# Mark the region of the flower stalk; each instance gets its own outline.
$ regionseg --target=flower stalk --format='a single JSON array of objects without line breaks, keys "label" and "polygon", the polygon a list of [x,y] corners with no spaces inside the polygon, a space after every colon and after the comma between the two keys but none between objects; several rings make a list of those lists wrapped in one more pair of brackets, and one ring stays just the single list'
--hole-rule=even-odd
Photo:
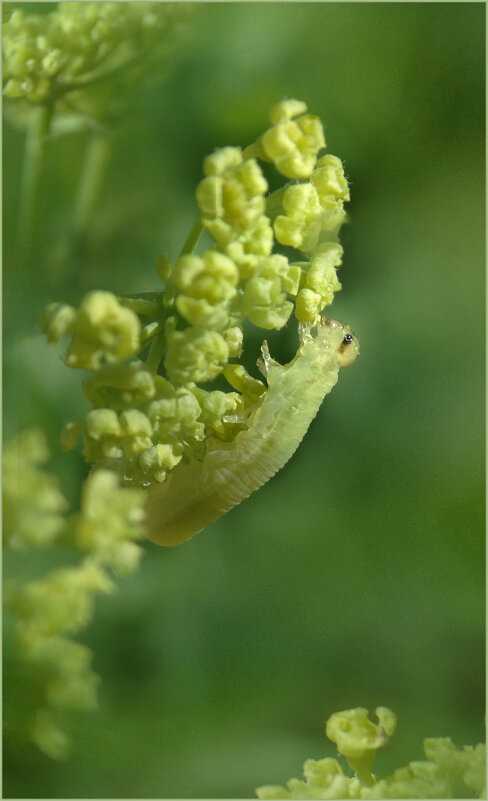
[{"label": "flower stalk", "polygon": [[28,124],[26,134],[22,172],[18,224],[18,239],[19,247],[25,258],[33,255],[37,243],[45,161],[53,111],[53,106],[49,103],[40,103],[32,106],[29,112]]}]

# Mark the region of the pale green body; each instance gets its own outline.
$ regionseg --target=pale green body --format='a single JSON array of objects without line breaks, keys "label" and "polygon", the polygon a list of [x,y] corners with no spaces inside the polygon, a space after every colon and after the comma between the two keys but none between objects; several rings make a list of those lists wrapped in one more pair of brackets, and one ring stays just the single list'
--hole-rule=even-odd
[{"label": "pale green body", "polygon": [[160,485],[151,485],[147,491],[148,537],[159,545],[176,545],[188,539],[243,500],[267,482],[293,455],[318,411],[324,396],[329,393],[337,382],[340,364],[336,349],[323,335],[312,338],[309,334],[302,343],[295,357],[289,364],[282,366],[270,359],[267,346],[263,346],[263,371],[267,377],[269,387],[258,407],[249,418],[249,428],[238,433],[233,442],[223,442],[212,438],[208,440],[203,461],[176,467],[166,482]]}]

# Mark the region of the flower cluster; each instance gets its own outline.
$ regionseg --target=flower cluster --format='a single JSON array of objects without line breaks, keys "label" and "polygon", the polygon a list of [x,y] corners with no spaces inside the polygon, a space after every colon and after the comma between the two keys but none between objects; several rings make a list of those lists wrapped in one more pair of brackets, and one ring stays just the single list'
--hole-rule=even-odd
[{"label": "flower cluster", "polygon": [[54,303],[50,304],[40,324],[49,342],[55,343],[65,335],[72,335],[72,342],[66,356],[66,363],[71,367],[97,369],[104,362],[118,362],[137,353],[141,346],[140,338],[141,330],[139,319],[131,310],[123,307],[112,293],[99,291],[92,291],[85,296],[78,310],[66,304]]},{"label": "flower cluster", "polygon": [[[329,155],[318,156],[325,143],[322,124],[299,100],[284,100],[271,110],[271,127],[247,149],[224,147],[207,156],[203,164],[204,175],[195,192],[200,214],[194,230],[210,234],[214,243],[200,254],[195,252],[198,237],[191,236],[175,262],[166,255],[155,267],[164,287],[147,297],[118,298],[107,292],[90,292],[77,309],[62,303],[51,304],[41,322],[49,342],[57,342],[64,335],[72,337],[65,357],[68,366],[88,368],[94,372],[84,381],[84,392],[94,407],[85,419],[69,422],[62,435],[63,447],[72,448],[81,434],[84,438],[84,454],[87,460],[118,471],[125,480],[142,485],[163,481],[179,464],[202,458],[205,440],[212,435],[229,441],[241,428],[266,389],[263,384],[250,376],[238,362],[243,349],[245,322],[266,330],[284,328],[294,310],[297,321],[313,326],[340,286],[336,271],[341,262],[342,250],[336,239],[344,216],[344,202],[349,197],[340,159]],[[280,173],[295,180],[271,194],[258,160],[271,161]],[[222,375],[230,385],[229,391],[202,386]],[[292,246],[298,254],[296,261],[284,251]]]},{"label": "flower cluster", "polygon": [[274,785],[265,785],[256,790],[257,798],[460,798],[485,797],[486,777],[486,747],[480,743],[475,747],[466,745],[461,749],[456,748],[449,737],[424,739],[424,750],[427,760],[409,763],[407,767],[399,769],[384,779],[379,780],[369,772],[377,750],[387,744],[396,727],[396,720],[392,711],[380,706],[376,711],[380,723],[376,725],[369,720],[367,710],[361,708],[344,710],[331,716],[327,722],[326,733],[355,772],[355,776],[347,776],[336,758],[308,759],[303,766],[303,780],[290,778],[285,787]]},{"label": "flower cluster", "polygon": [[249,146],[247,153],[274,164],[280,173],[289,178],[294,179],[308,178],[315,168],[318,152],[325,147],[325,141],[322,123],[316,115],[307,114],[307,105],[302,101],[291,99],[280,102],[273,107],[270,114],[271,127],[253,145]]},{"label": "flower cluster", "polygon": [[57,568],[43,576],[23,583],[11,582],[6,588],[7,610],[12,619],[13,640],[9,656],[15,663],[13,682],[20,682],[19,692],[30,700],[15,728],[26,731],[28,738],[50,757],[59,758],[65,755],[69,741],[57,718],[66,709],[89,709],[95,706],[98,677],[91,669],[92,652],[88,648],[70,639],[68,635],[77,634],[92,619],[95,596],[114,590],[107,568],[125,576],[137,568],[142,551],[137,542],[144,537],[143,494],[141,490],[120,488],[116,474],[105,470],[94,471],[84,483],[80,513],[66,517],[67,503],[57,486],[55,479],[39,468],[48,455],[45,439],[40,430],[25,431],[5,447],[3,467],[4,535],[7,544],[14,548],[49,545],[62,539],[85,554],[77,564]]},{"label": "flower cluster", "polygon": [[379,723],[375,725],[368,718],[367,710],[360,708],[342,711],[331,716],[326,725],[326,735],[335,743],[340,754],[344,756],[356,775],[348,776],[336,759],[307,760],[303,767],[303,780],[290,779],[285,786],[264,785],[256,790],[257,797],[263,799],[335,799],[354,798],[358,799],[431,798],[462,798],[485,797],[486,787],[486,747],[482,744],[457,749],[449,738],[431,738],[424,740],[425,761],[410,762],[407,767],[399,769],[386,778],[378,780],[370,771],[377,749],[386,745],[396,726],[395,715],[389,710],[380,706],[376,711]]},{"label": "flower cluster", "polygon": [[67,502],[60,490],[56,478],[46,473],[42,468],[48,457],[47,445],[41,431],[33,429],[23,432],[4,448],[2,471],[3,539],[5,544],[16,549],[22,549],[30,547],[44,547],[52,544],[65,528],[65,514],[68,508]]},{"label": "flower cluster", "polygon": [[6,98],[15,99],[23,98],[32,102],[52,102],[63,97],[69,92],[80,89],[114,73],[148,60],[148,54],[165,42],[180,14],[176,4],[141,2],[62,2],[54,5],[50,13],[33,14],[18,8],[12,9],[3,24],[3,93]]},{"label": "flower cluster", "polygon": [[283,214],[278,214],[274,222],[274,229],[277,240],[282,244],[309,253],[317,246],[322,232],[331,233],[339,229],[345,219],[344,202],[349,200],[349,192],[341,161],[336,156],[326,155],[319,159],[316,168],[310,176],[310,181],[288,186],[283,193],[282,202]]}]

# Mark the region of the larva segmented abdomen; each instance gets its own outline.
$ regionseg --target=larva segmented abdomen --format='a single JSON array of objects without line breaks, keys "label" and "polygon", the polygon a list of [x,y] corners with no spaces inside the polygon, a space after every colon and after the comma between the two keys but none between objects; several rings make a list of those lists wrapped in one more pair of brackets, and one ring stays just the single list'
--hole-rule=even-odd
[{"label": "larva segmented abdomen", "polygon": [[235,506],[268,481],[293,455],[317,412],[325,395],[332,389],[338,379],[339,363],[336,351],[322,338],[308,338],[301,346],[294,360],[284,367],[271,361],[266,347],[263,351],[268,377],[269,387],[260,405],[253,415],[248,429],[238,433],[234,441],[229,443],[208,439],[205,457],[201,462],[181,465],[174,469],[166,483],[149,487],[147,501],[148,537],[159,545],[176,545],[188,539]]}]

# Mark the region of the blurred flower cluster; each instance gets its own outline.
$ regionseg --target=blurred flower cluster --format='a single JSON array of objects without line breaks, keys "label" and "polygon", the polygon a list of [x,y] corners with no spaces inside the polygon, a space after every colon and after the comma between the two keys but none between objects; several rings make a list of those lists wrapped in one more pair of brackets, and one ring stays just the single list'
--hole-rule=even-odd
[{"label": "blurred flower cluster", "polygon": [[[95,113],[95,107],[87,104],[88,96],[82,91],[115,76],[122,77],[126,90],[127,83],[139,79],[171,41],[175,27],[186,12],[184,3],[120,2],[61,2],[45,4],[38,14],[26,11],[14,3],[3,3],[3,95],[9,99],[23,99],[30,102],[54,104],[60,101],[63,111],[73,110],[73,104],[82,106],[84,112]],[[76,100],[70,97],[76,91]]]},{"label": "blurred flower cluster", "polygon": [[486,748],[484,744],[456,748],[449,738],[429,738],[424,740],[423,746],[426,760],[412,762],[383,779],[377,779],[370,771],[378,749],[387,744],[396,727],[395,715],[387,708],[379,707],[375,710],[379,721],[376,725],[369,720],[367,710],[362,708],[351,709],[333,714],[327,721],[326,734],[354,772],[354,776],[347,775],[338,761],[332,757],[319,760],[308,759],[303,766],[303,780],[290,779],[285,786],[266,785],[255,790],[259,799],[335,799],[454,798],[486,797]]},{"label": "blurred flower cluster", "polygon": [[113,591],[114,585],[108,570],[124,576],[137,568],[142,551],[137,543],[144,535],[143,494],[141,490],[121,488],[115,473],[101,470],[92,473],[84,484],[80,513],[67,516],[68,504],[60,490],[56,479],[44,471],[43,466],[48,457],[46,441],[41,430],[26,430],[5,447],[3,465],[4,543],[13,551],[31,553],[35,574],[39,572],[35,551],[63,542],[78,549],[78,561],[27,580],[22,570],[22,577],[7,584],[5,591],[8,620],[6,628],[10,633],[8,664],[12,665],[9,686],[14,695],[24,700],[14,708],[13,718],[6,713],[6,734],[23,733],[45,753],[55,759],[65,755],[69,741],[61,724],[64,710],[94,708],[99,677],[91,670],[92,652],[69,637],[86,627],[92,617],[96,595]]},{"label": "blurred flower cluster", "polygon": [[[322,122],[299,100],[284,100],[271,109],[271,127],[249,148],[223,147],[204,159],[203,176],[195,192],[199,213],[193,232],[174,263],[165,255],[155,267],[163,286],[148,297],[117,298],[110,292],[93,291],[84,297],[77,309],[61,302],[49,305],[41,324],[50,343],[69,336],[66,364],[93,371],[83,383],[84,393],[94,407],[84,420],[70,421],[62,435],[63,448],[72,448],[82,434],[85,459],[117,471],[125,480],[141,485],[163,481],[179,463],[200,459],[208,436],[231,440],[245,424],[246,418],[267,389],[264,384],[248,374],[239,360],[243,349],[245,320],[262,330],[283,329],[294,311],[298,322],[312,326],[340,288],[337,273],[342,254],[337,235],[345,219],[344,202],[350,198],[340,159],[320,153],[325,145]],[[258,159],[272,163],[279,173],[292,180],[271,194]],[[214,243],[198,255],[195,248],[203,230],[210,235]],[[222,374],[228,388],[211,389],[207,385]]]}]

